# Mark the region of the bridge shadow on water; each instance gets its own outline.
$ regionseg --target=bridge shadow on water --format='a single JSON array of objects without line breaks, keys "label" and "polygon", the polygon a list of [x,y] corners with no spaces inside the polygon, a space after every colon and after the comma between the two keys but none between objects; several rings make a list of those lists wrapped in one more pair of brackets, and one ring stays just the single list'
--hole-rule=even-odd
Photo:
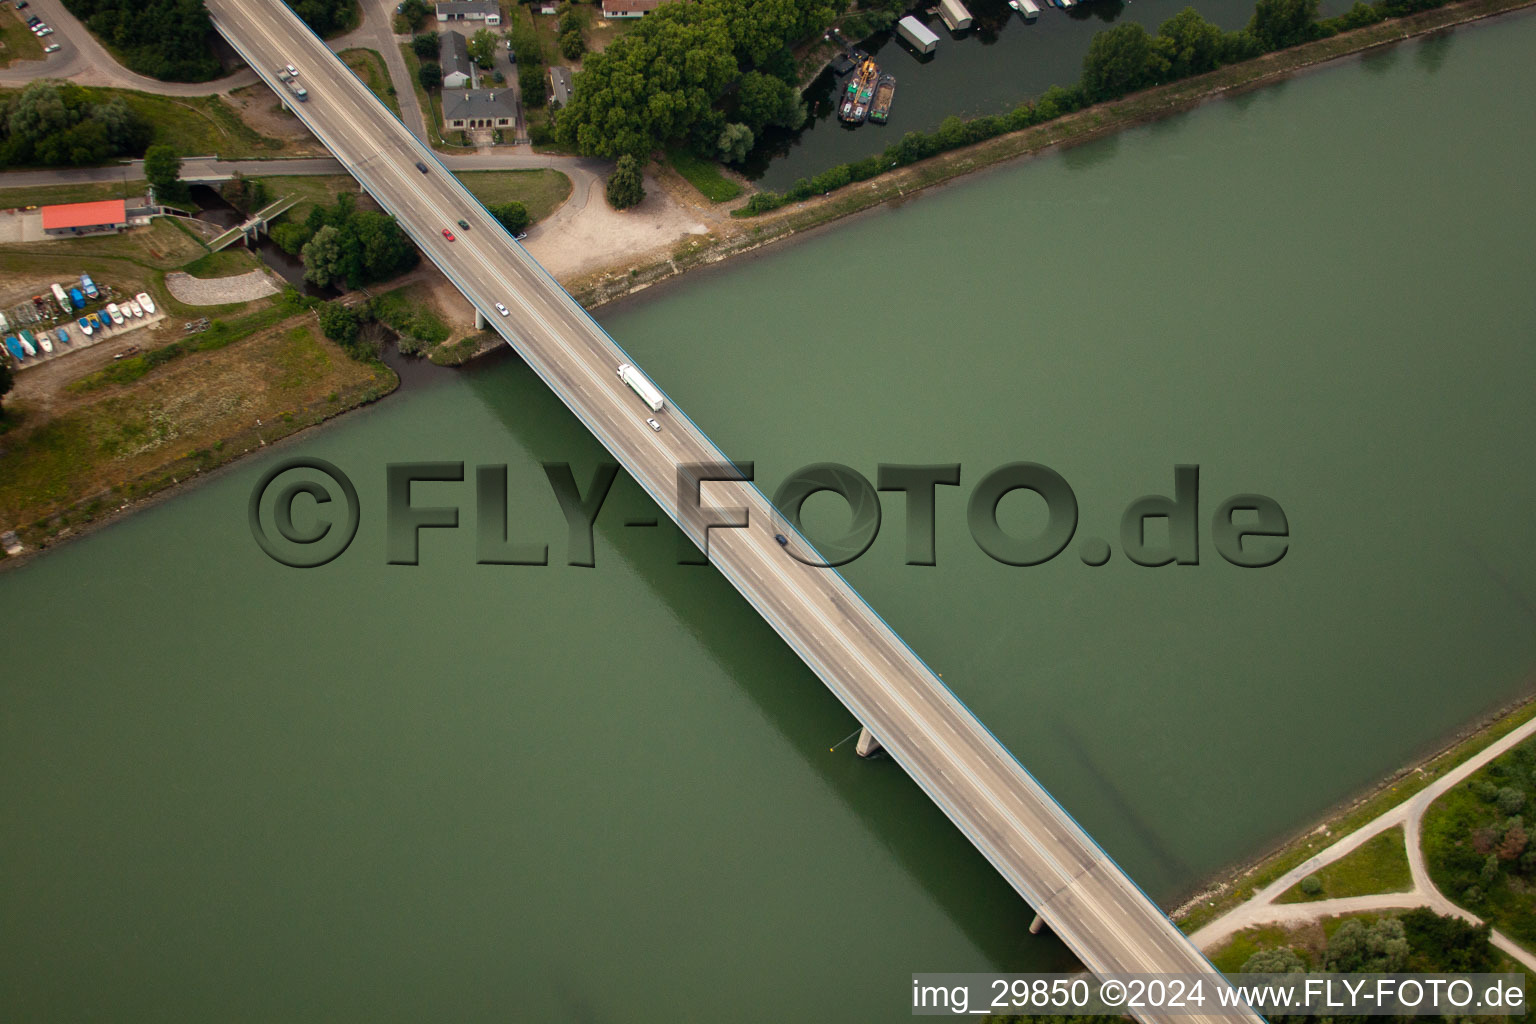
[{"label": "bridge shadow on water", "polygon": [[[708,567],[677,565],[680,534],[637,483],[622,471],[595,522],[599,548],[605,540],[664,604],[826,787],[998,970],[1067,970],[1076,960],[1054,935],[1031,936],[1026,928],[1034,912],[906,774],[889,758],[859,760],[850,741],[828,751],[860,726],[817,677],[719,572]],[[509,350],[464,371],[466,385],[538,461],[570,462],[577,482],[585,489],[595,463],[612,458],[516,354]],[[651,531],[626,528],[625,521],[655,516],[662,526]],[[564,556],[564,539],[551,538],[550,559],[556,565]]]}]

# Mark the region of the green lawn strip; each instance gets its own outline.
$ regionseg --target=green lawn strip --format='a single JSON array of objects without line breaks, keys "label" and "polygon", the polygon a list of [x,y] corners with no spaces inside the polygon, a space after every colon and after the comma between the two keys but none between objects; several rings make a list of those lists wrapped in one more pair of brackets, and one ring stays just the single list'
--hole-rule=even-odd
[{"label": "green lawn strip", "polygon": [[1326,834],[1316,834],[1314,829],[1235,877],[1221,894],[1190,908],[1176,919],[1185,933],[1192,933],[1217,918],[1316,853],[1423,789],[1427,785],[1536,715],[1536,701],[1526,701],[1518,707],[1425,763],[1421,770],[1405,769],[1374,792],[1329,822]]},{"label": "green lawn strip", "polygon": [[370,48],[353,48],[341,51],[338,55],[348,67],[352,69],[364,83],[397,117],[401,117],[401,110],[395,88],[390,81],[388,70],[382,55]]},{"label": "green lawn strip", "polygon": [[1424,816],[1421,828],[1422,846],[1431,880],[1445,896],[1486,920],[1526,948],[1536,953],[1536,847],[1527,836],[1536,829],[1536,737],[1510,750],[1436,800]]},{"label": "green lawn strip", "polygon": [[118,198],[131,199],[143,199],[147,185],[136,168],[128,169],[129,176],[126,183],[122,180],[73,184],[6,187],[0,175],[0,208],[23,208],[30,205],[47,205],[95,201]]},{"label": "green lawn strip", "polygon": [[195,278],[218,278],[240,275],[259,268],[261,264],[250,251],[240,247],[230,247],[219,251],[209,253],[185,265],[182,270]]},{"label": "green lawn strip", "polygon": [[258,179],[263,183],[269,196],[276,197],[294,195],[299,200],[279,218],[294,222],[303,222],[315,206],[331,206],[335,201],[336,195],[341,192],[359,193],[360,186],[349,174],[300,176],[292,175],[264,176]]},{"label": "green lawn strip", "polygon": [[526,170],[458,172],[457,176],[469,190],[484,203],[493,204],[514,201],[522,202],[527,208],[532,221],[537,221],[549,215],[569,198],[573,186],[568,176],[554,169],[544,168]]},{"label": "green lawn strip", "polygon": [[120,89],[89,88],[101,101],[118,95],[153,126],[153,143],[171,145],[183,156],[215,155],[226,160],[265,157],[284,147],[281,140],[264,136],[245,123],[220,96],[170,97]]},{"label": "green lawn strip", "polygon": [[44,59],[43,44],[39,38],[33,34],[20,17],[8,5],[0,10],[0,43],[4,44],[0,52],[0,67],[9,67],[13,61],[39,61]]},{"label": "green lawn strip", "polygon": [[1305,890],[1315,887],[1305,880],[1290,888],[1277,899],[1277,903],[1296,903],[1381,893],[1406,892],[1413,886],[1406,851],[1403,827],[1397,826],[1374,837],[1344,857],[1322,868],[1311,876],[1320,887],[1310,894]]},{"label": "green lawn strip", "polygon": [[1226,974],[1237,973],[1252,955],[1258,951],[1287,944],[1288,931],[1280,926],[1268,925],[1243,930],[1232,936],[1227,943],[1208,954],[1210,961],[1219,970]]},{"label": "green lawn strip", "polygon": [[718,163],[702,159],[688,150],[681,148],[674,148],[667,151],[667,157],[674,169],[707,198],[716,203],[729,201],[738,197],[744,191],[740,184],[725,177]]},{"label": "green lawn strip", "polygon": [[68,257],[79,267],[83,258],[124,258],[145,267],[177,267],[207,250],[188,231],[171,222],[176,218],[156,217],[148,228],[137,228],[116,234],[60,239],[44,242],[10,243],[0,244],[0,253],[27,257],[22,262],[23,266],[33,257]]}]

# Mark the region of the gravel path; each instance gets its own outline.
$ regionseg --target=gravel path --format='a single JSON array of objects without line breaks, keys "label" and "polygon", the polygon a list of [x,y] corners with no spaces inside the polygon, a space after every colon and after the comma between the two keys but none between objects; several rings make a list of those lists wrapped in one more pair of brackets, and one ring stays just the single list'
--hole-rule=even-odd
[{"label": "gravel path", "polygon": [[[1302,922],[1338,914],[1380,909],[1425,906],[1440,914],[1457,916],[1479,924],[1482,920],[1449,901],[1434,885],[1429,876],[1421,847],[1419,831],[1422,817],[1435,800],[1483,766],[1536,733],[1536,719],[1522,725],[1450,771],[1407,800],[1390,809],[1278,878],[1232,911],[1195,932],[1190,938],[1202,949],[1210,949],[1244,929],[1261,924]],[[1273,901],[1305,877],[1351,853],[1369,839],[1394,826],[1403,825],[1413,887],[1409,892],[1371,895],[1279,905]],[[1536,956],[1497,931],[1492,932],[1492,943],[1531,970],[1536,971]]]},{"label": "gravel path", "polygon": [[190,305],[216,305],[248,301],[277,293],[280,289],[265,270],[254,270],[247,273],[230,277],[207,279],[197,278],[181,272],[167,274],[165,280],[166,287],[177,300]]}]

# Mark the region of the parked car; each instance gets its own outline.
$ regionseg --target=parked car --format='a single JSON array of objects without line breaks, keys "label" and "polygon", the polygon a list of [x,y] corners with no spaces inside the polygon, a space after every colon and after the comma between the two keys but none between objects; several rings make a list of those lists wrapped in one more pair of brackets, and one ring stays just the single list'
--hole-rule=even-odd
[{"label": "parked car", "polygon": [[25,20],[28,27],[33,27],[42,22],[42,19],[38,16],[34,15],[29,17]]},{"label": "parked car", "polygon": [[54,33],[54,29],[45,25],[36,31],[36,35],[40,38]]},{"label": "parked car", "polygon": [[29,5],[28,0],[17,0],[14,6],[16,10],[21,10],[26,9]]},{"label": "parked car", "polygon": [[61,49],[61,45],[58,43],[51,43],[44,47],[44,53],[50,53],[55,52]]}]

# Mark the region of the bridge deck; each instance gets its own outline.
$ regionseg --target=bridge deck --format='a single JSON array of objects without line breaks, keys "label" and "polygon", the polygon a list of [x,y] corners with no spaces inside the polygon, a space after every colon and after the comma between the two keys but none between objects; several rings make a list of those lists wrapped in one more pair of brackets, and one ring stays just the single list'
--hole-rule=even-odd
[{"label": "bridge deck", "polygon": [[[790,557],[775,541],[772,507],[755,485],[706,484],[705,504],[748,508],[749,528],[712,530],[708,557],[1090,969],[1098,973],[1202,973],[1221,985],[1221,975],[835,571],[813,568]],[[289,62],[296,64],[311,96],[293,109],[655,500],[698,542],[698,523],[680,515],[676,500],[678,467],[690,463],[724,463],[725,455],[674,404],[657,417],[665,429],[655,433],[644,422],[649,413],[614,371],[630,358],[501,227],[452,175],[279,0],[207,0],[216,27],[281,96],[273,70]],[[462,218],[472,225],[451,243],[440,233]],[[496,302],[509,306],[509,316],[498,315]],[[1175,1019],[1145,1012],[1143,1020]]]}]

